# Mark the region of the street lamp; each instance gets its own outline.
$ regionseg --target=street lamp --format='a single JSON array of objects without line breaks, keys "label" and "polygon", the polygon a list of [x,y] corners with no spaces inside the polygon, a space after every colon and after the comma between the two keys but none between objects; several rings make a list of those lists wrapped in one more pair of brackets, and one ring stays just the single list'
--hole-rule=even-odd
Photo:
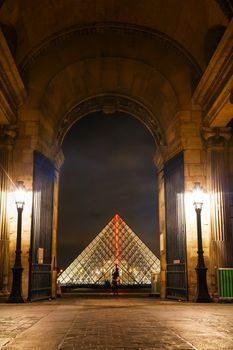
[{"label": "street lamp", "polygon": [[201,187],[199,182],[195,182],[194,186],[193,195],[193,199],[194,199],[193,203],[195,208],[197,220],[197,233],[198,251],[197,249],[198,258],[197,265],[195,269],[196,270],[197,278],[197,290],[195,300],[197,302],[211,302],[211,299],[208,291],[206,275],[207,269],[205,265],[203,252],[202,239],[201,214],[201,213],[203,202],[203,192],[202,187]]},{"label": "street lamp", "polygon": [[23,268],[21,262],[21,242],[22,220],[22,214],[25,202],[25,188],[23,182],[24,181],[18,181],[17,184],[17,188],[15,194],[15,201],[17,209],[18,214],[17,227],[17,238],[16,242],[15,261],[13,269],[12,267],[13,275],[12,287],[11,292],[7,302],[11,303],[24,303],[24,300],[22,296],[22,274]]}]

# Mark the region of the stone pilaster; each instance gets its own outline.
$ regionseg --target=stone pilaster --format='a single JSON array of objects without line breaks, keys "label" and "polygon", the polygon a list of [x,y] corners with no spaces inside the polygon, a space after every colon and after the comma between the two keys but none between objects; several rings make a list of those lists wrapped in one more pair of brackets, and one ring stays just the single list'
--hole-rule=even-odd
[{"label": "stone pilaster", "polygon": [[230,177],[228,153],[228,142],[231,137],[231,128],[203,128],[203,136],[206,141],[207,163],[207,181],[208,191],[210,195],[210,226],[211,230],[210,245],[210,258],[211,286],[214,292],[217,292],[216,275],[216,268],[227,267],[233,267],[233,234],[230,219],[230,202],[232,194],[230,192]]},{"label": "stone pilaster", "polygon": [[59,177],[60,169],[64,161],[64,156],[62,150],[59,148],[57,148],[54,153],[55,172],[54,177],[54,186],[53,207],[53,221],[52,242],[52,297],[54,298],[56,297],[57,275],[57,235],[58,213],[58,207],[59,181]]},{"label": "stone pilaster", "polygon": [[160,285],[160,296],[163,298],[167,297],[166,296],[166,233],[165,212],[165,199],[164,178],[164,174],[163,170],[158,173],[159,200],[159,214],[160,236],[160,262],[161,266]]},{"label": "stone pilaster", "polygon": [[12,152],[14,140],[16,133],[14,129],[5,126],[1,126],[0,129],[0,294],[8,294],[7,286],[8,284],[9,260],[9,239],[8,216],[8,197],[11,185]]},{"label": "stone pilaster", "polygon": [[159,226],[160,236],[159,234],[160,240],[160,266],[161,270],[160,275],[160,297],[165,299],[166,295],[166,233],[165,210],[165,201],[164,178],[164,156],[167,150],[167,147],[161,147],[157,149],[154,158],[154,162],[156,166],[158,175],[158,193],[159,215]]},{"label": "stone pilaster", "polygon": [[26,91],[17,67],[13,57],[6,41],[3,33],[0,26],[0,87],[1,85],[0,102],[1,109],[0,118],[0,123],[5,124],[12,124],[17,123],[17,114],[19,106],[23,105],[25,101],[26,97]]}]

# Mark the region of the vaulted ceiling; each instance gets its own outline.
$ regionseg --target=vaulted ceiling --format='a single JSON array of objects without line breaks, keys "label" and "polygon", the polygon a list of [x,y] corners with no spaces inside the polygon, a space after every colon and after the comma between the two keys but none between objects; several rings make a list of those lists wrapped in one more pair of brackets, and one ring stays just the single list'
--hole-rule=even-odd
[{"label": "vaulted ceiling", "polygon": [[14,27],[17,35],[17,41],[16,60],[19,65],[26,60],[27,56],[37,49],[45,42],[53,38],[78,26],[91,26],[96,23],[100,23],[105,24],[113,22],[118,24],[123,23],[132,25],[145,27],[145,31],[149,29],[158,31],[176,42],[184,48],[203,69],[205,66],[205,40],[211,28],[223,26],[226,26],[228,21],[217,1],[213,0],[146,0],[142,1],[138,0],[130,0],[126,1],[122,0],[99,0],[95,1],[91,0],[23,0],[19,1],[11,0],[5,0],[2,6],[0,18],[1,22]]},{"label": "vaulted ceiling", "polygon": [[98,0],[19,0],[6,0],[0,2],[0,23],[27,91],[26,107],[31,110],[39,108],[44,116],[54,125],[79,103],[93,96],[100,96],[107,94],[126,96],[146,106],[156,117],[165,130],[178,110],[189,109],[193,93],[229,21],[219,1],[211,0]]}]

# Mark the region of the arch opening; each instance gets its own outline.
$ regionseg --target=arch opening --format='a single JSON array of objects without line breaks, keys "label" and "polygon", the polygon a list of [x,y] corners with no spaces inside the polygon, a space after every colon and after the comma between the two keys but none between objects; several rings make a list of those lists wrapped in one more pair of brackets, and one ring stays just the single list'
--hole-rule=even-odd
[{"label": "arch opening", "polygon": [[[76,258],[117,213],[149,248],[155,255],[159,257],[159,228],[157,188],[157,174],[153,159],[156,146],[154,139],[143,124],[128,114],[121,112],[115,112],[111,114],[100,112],[95,112],[87,115],[77,122],[73,123],[63,140],[62,146],[65,157],[65,161],[60,176],[58,239],[58,266],[64,269]],[[134,266],[128,266],[132,270]],[[63,203],[70,203],[64,206]]]}]

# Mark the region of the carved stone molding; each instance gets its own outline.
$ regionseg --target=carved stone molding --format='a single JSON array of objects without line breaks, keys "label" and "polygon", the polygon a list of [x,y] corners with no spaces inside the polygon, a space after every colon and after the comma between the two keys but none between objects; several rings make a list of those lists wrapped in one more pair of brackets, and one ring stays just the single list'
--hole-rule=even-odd
[{"label": "carved stone molding", "polygon": [[26,98],[26,92],[21,78],[13,58],[4,36],[0,28],[0,122],[9,123],[15,123],[17,119],[17,115],[18,109],[24,102]]},{"label": "carved stone molding", "polygon": [[156,167],[157,171],[158,172],[162,171],[165,163],[166,161],[167,150],[167,146],[162,146],[158,148],[157,148],[155,152],[154,159],[154,163]]},{"label": "carved stone molding", "polygon": [[225,146],[232,136],[231,128],[229,127],[219,128],[215,128],[203,127],[202,130],[202,135],[208,147],[213,146]]},{"label": "carved stone molding", "polygon": [[18,128],[15,126],[0,125],[0,148],[12,148],[13,146],[18,133]]},{"label": "carved stone molding", "polygon": [[226,126],[232,117],[233,107],[231,100],[231,92],[233,88],[233,77],[232,73],[233,67],[233,19],[229,24],[222,38],[203,75],[193,95],[193,103],[200,106],[205,114],[204,117],[204,125],[215,126]]},{"label": "carved stone molding", "polygon": [[138,119],[148,128],[155,140],[156,146],[162,146],[166,144],[165,138],[162,131],[158,121],[155,117],[153,113],[149,111],[146,107],[136,101],[124,96],[107,94],[105,95],[97,96],[86,100],[81,102],[66,115],[60,122],[57,132],[57,139],[56,141],[58,145],[61,145],[64,137],[67,132],[72,125],[78,120],[82,117],[90,113],[98,111],[102,111],[105,113],[112,113],[116,111],[124,112],[134,116]]},{"label": "carved stone molding", "polygon": [[92,23],[84,25],[78,25],[67,28],[65,32],[64,31],[58,32],[52,35],[45,40],[32,50],[23,60],[20,64],[20,69],[22,76],[27,76],[27,72],[36,60],[43,55],[52,47],[58,46],[61,42],[67,41],[75,36],[91,35],[95,34],[116,33],[123,36],[144,37],[148,38],[155,39],[161,43],[165,47],[172,48],[174,52],[179,56],[185,58],[190,66],[195,70],[196,74],[196,79],[199,80],[201,76],[202,71],[199,65],[190,53],[180,44],[176,41],[165,34],[157,30],[142,26],[132,24],[117,22],[112,22],[104,23],[100,22],[98,23]]},{"label": "carved stone molding", "polygon": [[64,162],[65,159],[64,154],[61,148],[59,147],[55,147],[54,154],[54,162],[55,168],[59,171]]}]

